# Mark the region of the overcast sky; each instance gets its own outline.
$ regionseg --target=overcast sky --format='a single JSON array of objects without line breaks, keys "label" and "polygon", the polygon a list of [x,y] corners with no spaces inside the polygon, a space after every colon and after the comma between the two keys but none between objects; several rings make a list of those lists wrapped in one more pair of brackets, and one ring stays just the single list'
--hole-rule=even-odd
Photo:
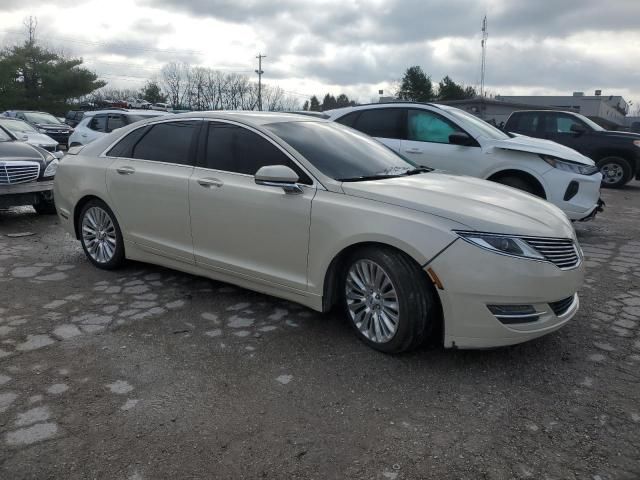
[{"label": "overcast sky", "polygon": [[473,86],[479,85],[481,52],[480,45],[482,17],[487,13],[489,25],[486,84],[493,94],[571,94],[574,90],[592,94],[595,89],[602,89],[604,95],[620,95],[640,106],[640,0],[135,0],[81,0],[70,3],[50,0],[0,0],[0,45],[14,44],[24,38],[23,20],[30,15],[37,16],[39,39],[72,55],[82,56],[86,63],[114,87],[137,87],[156,74],[164,63],[175,60],[254,76],[258,52],[268,55],[263,64],[265,82],[280,86],[304,99],[302,95],[344,92],[364,102],[376,97],[380,88],[388,94],[408,66],[419,65],[436,81],[448,74],[455,80]]}]

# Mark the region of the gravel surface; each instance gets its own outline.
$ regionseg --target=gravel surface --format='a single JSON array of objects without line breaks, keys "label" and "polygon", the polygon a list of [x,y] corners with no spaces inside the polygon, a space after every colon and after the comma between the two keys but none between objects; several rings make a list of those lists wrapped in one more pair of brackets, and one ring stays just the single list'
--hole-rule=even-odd
[{"label": "gravel surface", "polygon": [[194,478],[361,479],[639,479],[640,471],[640,182],[621,190],[603,192],[608,208],[595,222],[575,224],[587,258],[588,273],[578,316],[560,331],[524,345],[485,351],[452,351],[430,346],[407,355],[389,356],[375,352],[358,341],[338,314],[321,315],[300,306],[228,285],[136,262],[117,272],[98,271],[86,261],[78,242],[63,233],[54,217],[40,217],[27,208],[0,212],[0,479],[190,479]]}]

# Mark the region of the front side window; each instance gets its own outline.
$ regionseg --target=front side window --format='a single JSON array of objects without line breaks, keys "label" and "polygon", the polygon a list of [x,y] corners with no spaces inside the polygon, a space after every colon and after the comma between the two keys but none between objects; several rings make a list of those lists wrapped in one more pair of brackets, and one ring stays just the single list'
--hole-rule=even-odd
[{"label": "front side window", "polygon": [[204,167],[222,171],[250,175],[254,175],[262,166],[277,165],[286,165],[293,169],[299,175],[299,183],[312,184],[311,180],[287,155],[265,138],[245,128],[236,125],[217,123],[210,123],[208,129]]},{"label": "front side window", "polygon": [[402,108],[377,108],[362,111],[353,124],[353,128],[373,137],[395,139],[401,139],[403,132],[403,123],[404,113]]},{"label": "front side window", "polygon": [[142,127],[130,132],[108,151],[106,155],[115,157],[132,158],[132,153],[133,149],[138,142],[144,135],[148,131],[149,127]]},{"label": "front side window", "polygon": [[106,129],[107,125],[107,117],[104,115],[95,115],[89,122],[89,128],[92,130],[103,133],[107,131]]},{"label": "front side window", "polygon": [[408,115],[408,129],[407,136],[408,140],[438,143],[449,143],[449,134],[462,131],[452,123],[444,119],[438,115],[432,112],[424,110],[409,110]]},{"label": "front side window", "polygon": [[195,121],[185,121],[183,122],[169,122],[156,124],[151,127],[137,143],[133,146],[131,158],[186,165],[190,165],[190,151],[193,135],[199,122]]},{"label": "front side window", "polygon": [[352,127],[354,126],[355,121],[360,114],[362,112],[358,111],[355,111],[337,119],[336,118],[336,122],[340,123],[347,126]]},{"label": "front side window", "polygon": [[547,114],[545,124],[545,133],[566,133],[571,134],[573,133],[572,128],[574,125],[585,130],[585,125],[577,119],[568,115],[557,115]]}]

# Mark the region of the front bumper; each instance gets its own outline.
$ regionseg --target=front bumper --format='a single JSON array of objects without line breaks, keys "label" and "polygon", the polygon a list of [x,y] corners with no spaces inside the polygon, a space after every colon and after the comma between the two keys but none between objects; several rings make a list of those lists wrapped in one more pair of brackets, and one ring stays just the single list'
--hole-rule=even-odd
[{"label": "front bumper", "polygon": [[547,190],[547,200],[554,204],[563,210],[570,220],[581,220],[591,216],[599,207],[602,176],[599,172],[593,175],[580,175],[555,169],[551,169],[543,175],[549,187]]},{"label": "front bumper", "polygon": [[49,179],[48,181],[31,182],[22,184],[0,186],[0,207],[4,208],[17,206],[32,205],[38,202],[43,194],[47,197],[52,196],[54,181]]},{"label": "front bumper", "polygon": [[45,134],[55,140],[58,144],[67,145],[71,132],[57,133],[51,133],[47,131],[46,130]]},{"label": "front bumper", "polygon": [[[550,263],[500,255],[477,247],[459,239],[427,266],[436,273],[444,289],[438,290],[444,315],[444,346],[454,348],[486,348],[518,344],[541,336],[558,329],[568,322],[577,312],[579,303],[576,294],[583,282],[584,270],[582,263],[570,270],[563,270]],[[529,305],[542,314],[533,321],[514,324],[504,324],[489,310],[488,305]],[[550,304],[571,297],[575,299],[566,310],[557,316]]]}]

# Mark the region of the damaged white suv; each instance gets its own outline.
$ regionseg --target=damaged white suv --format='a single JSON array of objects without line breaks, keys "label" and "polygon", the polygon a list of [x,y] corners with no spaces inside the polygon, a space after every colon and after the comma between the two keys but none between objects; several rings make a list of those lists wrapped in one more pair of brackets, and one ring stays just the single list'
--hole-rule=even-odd
[{"label": "damaged white suv", "polygon": [[332,120],[358,130],[375,138],[416,164],[454,173],[483,178],[516,188],[545,199],[562,209],[571,220],[587,220],[593,218],[602,208],[603,203],[600,199],[600,185],[602,176],[592,160],[574,150],[551,141],[521,136],[510,136],[471,114],[459,109],[443,105],[402,102],[350,107],[324,112]]}]

